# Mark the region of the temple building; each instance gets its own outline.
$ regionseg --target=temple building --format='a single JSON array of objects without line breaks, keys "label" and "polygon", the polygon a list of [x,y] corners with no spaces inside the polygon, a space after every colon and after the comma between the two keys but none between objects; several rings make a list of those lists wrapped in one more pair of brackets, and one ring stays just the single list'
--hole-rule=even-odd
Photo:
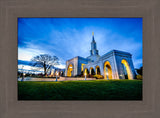
[{"label": "temple building", "polygon": [[46,73],[50,76],[48,77],[54,77],[59,76],[57,77],[61,76],[64,76],[65,74],[65,69],[63,69],[52,67],[48,73]]},{"label": "temple building", "polygon": [[86,58],[78,56],[66,61],[65,76],[67,76],[72,77],[70,76],[86,75],[90,74],[91,75],[103,75],[104,77],[104,79],[134,79],[136,75],[135,76],[135,71],[132,60],[132,56],[130,53],[122,51],[116,50],[112,50],[108,52],[101,56],[100,57],[99,52],[97,49],[96,42],[94,38],[94,34],[92,34],[92,40],[91,45],[90,56],[86,57]]}]

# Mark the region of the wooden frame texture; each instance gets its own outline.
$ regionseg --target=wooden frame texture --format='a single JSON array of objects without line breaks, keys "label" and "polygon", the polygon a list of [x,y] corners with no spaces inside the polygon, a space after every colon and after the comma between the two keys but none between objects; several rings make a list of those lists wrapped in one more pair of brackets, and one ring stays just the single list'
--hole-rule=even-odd
[{"label": "wooden frame texture", "polygon": [[[1,65],[0,68],[0,118],[66,118],[156,118],[160,117],[160,85],[160,79],[159,75],[160,71],[160,50],[159,46],[160,42],[160,6],[160,0],[0,0],[0,52],[1,56],[0,61]],[[17,54],[18,56],[17,47],[17,17],[143,17],[143,65],[144,69],[143,84],[143,101],[17,101]]]}]

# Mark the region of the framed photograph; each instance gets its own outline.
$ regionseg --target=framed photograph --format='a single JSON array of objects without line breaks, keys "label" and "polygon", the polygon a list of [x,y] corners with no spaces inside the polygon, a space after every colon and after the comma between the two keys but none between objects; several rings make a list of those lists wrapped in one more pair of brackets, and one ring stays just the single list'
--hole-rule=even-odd
[{"label": "framed photograph", "polygon": [[142,18],[18,18],[18,100],[142,100],[142,73],[143,69],[142,58]]},{"label": "framed photograph", "polygon": [[37,1],[12,1],[8,0],[6,1],[2,0],[0,6],[1,10],[0,14],[1,24],[0,30],[1,34],[1,58],[0,74],[1,78],[0,85],[0,118],[29,118],[55,117],[58,118],[95,118],[100,117],[104,118],[108,117],[117,118],[121,117],[130,118],[156,118],[160,116],[159,111],[160,106],[158,101],[160,97],[159,90],[159,46],[159,16],[159,1],[128,0],[112,1],[97,0],[75,1],[68,0],[52,1],[45,1],[41,0]]}]

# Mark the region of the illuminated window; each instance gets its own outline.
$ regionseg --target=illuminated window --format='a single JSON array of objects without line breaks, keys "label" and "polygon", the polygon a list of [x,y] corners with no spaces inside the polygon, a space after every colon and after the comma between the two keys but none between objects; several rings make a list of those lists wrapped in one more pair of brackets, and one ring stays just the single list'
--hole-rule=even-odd
[{"label": "illuminated window", "polygon": [[98,66],[96,66],[96,75],[100,75],[100,67]]},{"label": "illuminated window", "polygon": [[104,64],[104,78],[107,79],[112,79],[112,70],[111,65],[109,61],[106,61]]},{"label": "illuminated window", "polygon": [[71,64],[69,64],[67,72],[67,76],[69,76],[69,77],[73,76],[73,65]]},{"label": "illuminated window", "polygon": [[126,79],[133,79],[133,78],[130,67],[129,66],[128,62],[124,59],[120,62],[124,65],[122,66],[123,68],[124,75]]},{"label": "illuminated window", "polygon": [[81,71],[83,71],[85,63],[84,65],[82,62],[81,67]]}]

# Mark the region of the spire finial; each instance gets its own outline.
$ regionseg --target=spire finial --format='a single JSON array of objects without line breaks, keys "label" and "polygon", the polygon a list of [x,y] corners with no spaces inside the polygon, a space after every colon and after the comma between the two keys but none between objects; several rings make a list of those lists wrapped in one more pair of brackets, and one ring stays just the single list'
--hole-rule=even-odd
[{"label": "spire finial", "polygon": [[94,37],[94,32],[92,32],[92,42],[95,42]]}]

